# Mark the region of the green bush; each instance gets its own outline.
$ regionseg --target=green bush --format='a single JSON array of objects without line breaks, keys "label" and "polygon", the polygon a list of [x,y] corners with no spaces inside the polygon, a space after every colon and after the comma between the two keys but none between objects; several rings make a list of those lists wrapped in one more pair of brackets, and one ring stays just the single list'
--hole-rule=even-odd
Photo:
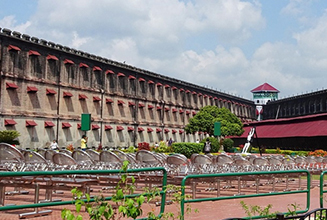
[{"label": "green bush", "polygon": [[173,143],[172,146],[173,152],[182,154],[186,156],[188,158],[190,158],[192,154],[197,153],[199,153],[203,151],[203,144],[201,143],[195,143],[181,142],[179,143]]},{"label": "green bush", "polygon": [[18,138],[20,135],[20,133],[18,131],[14,130],[2,130],[4,131],[0,131],[0,144],[1,142],[5,143],[19,145],[19,141],[14,139]]},{"label": "green bush", "polygon": [[225,138],[222,142],[222,144],[224,147],[224,151],[229,152],[233,152],[234,145],[234,141],[233,140],[229,138]]},{"label": "green bush", "polygon": [[220,145],[218,139],[214,137],[209,137],[204,139],[200,142],[202,145],[202,149],[201,151],[203,152],[204,145],[208,138],[209,138],[209,140],[211,143],[211,151],[209,152],[213,153],[217,153],[219,151]]},{"label": "green bush", "polygon": [[159,143],[159,147],[155,148],[154,146],[153,150],[158,153],[172,153],[173,151],[171,145],[170,147],[166,145],[165,141],[160,141]]}]

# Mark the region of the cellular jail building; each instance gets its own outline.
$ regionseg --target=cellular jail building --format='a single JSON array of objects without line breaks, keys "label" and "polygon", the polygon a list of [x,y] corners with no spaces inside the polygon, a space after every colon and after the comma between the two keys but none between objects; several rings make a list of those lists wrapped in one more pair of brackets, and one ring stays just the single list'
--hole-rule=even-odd
[{"label": "cellular jail building", "polygon": [[194,116],[201,107],[208,105],[215,105],[219,107],[226,107],[243,121],[251,121],[255,119],[255,105],[252,101],[172,78],[91,54],[4,28],[0,28],[0,61],[1,65],[0,102],[0,130],[16,130],[20,132],[20,148],[38,148],[47,147],[52,140],[56,139],[61,148],[71,144],[75,147],[80,146],[80,140],[85,131],[81,131],[81,114],[86,113],[91,114],[91,130],[86,133],[89,138],[88,145],[97,147],[101,142],[103,147],[123,147],[136,146],[141,142],[147,142],[151,145],[159,141],[171,138],[178,142],[194,142],[198,139],[204,138],[206,134],[199,132],[192,134],[185,134],[184,129],[190,118]]}]

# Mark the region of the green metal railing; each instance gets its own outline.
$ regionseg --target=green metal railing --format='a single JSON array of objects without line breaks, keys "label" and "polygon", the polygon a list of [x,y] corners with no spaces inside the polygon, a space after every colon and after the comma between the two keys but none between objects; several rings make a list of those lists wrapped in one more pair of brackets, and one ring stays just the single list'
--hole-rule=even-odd
[{"label": "green metal railing", "polygon": [[[59,171],[41,171],[29,172],[31,171],[25,172],[0,172],[0,179],[4,177],[37,176],[42,176],[42,177],[46,176],[69,175],[76,175],[83,174],[87,175],[112,174],[135,173],[149,172],[158,171],[162,171],[163,174],[162,179],[162,187],[160,192],[161,196],[161,203],[160,212],[158,215],[159,218],[164,212],[165,210],[166,197],[167,177],[167,172],[165,168],[161,167],[155,167],[151,168],[129,169],[125,172],[121,170],[81,170]],[[70,205],[75,204],[74,200],[69,201],[53,202],[46,202],[29,204],[19,205],[12,205],[4,206],[0,207],[0,211],[20,209],[31,208],[45,207],[49,206]],[[129,198],[136,197],[142,195],[148,195],[146,194],[133,194],[125,196]],[[103,199],[107,201],[112,199],[111,195],[110,197],[106,197]],[[96,200],[91,198],[90,202],[94,202]],[[84,202],[88,202],[85,198]],[[146,217],[142,219],[147,219]],[[147,193],[150,194],[152,193]]]},{"label": "green metal railing", "polygon": [[324,199],[323,197],[325,192],[326,194],[327,190],[324,190],[324,176],[327,172],[327,171],[323,171],[320,175],[320,208],[324,208]]},{"label": "green metal railing", "polygon": [[[290,170],[286,171],[268,171],[256,172],[234,173],[229,173],[209,174],[189,175],[183,178],[181,185],[181,191],[182,189],[181,196],[181,215],[184,220],[185,208],[185,203],[192,203],[209,201],[226,200],[230,199],[247,198],[258,197],[269,196],[284,195],[291,194],[306,193],[306,202],[307,204],[305,210],[296,210],[295,213],[298,214],[304,213],[308,211],[310,206],[310,188],[311,178],[310,173],[306,170]],[[295,174],[298,173],[306,173],[307,179],[307,186],[305,190],[298,190],[278,192],[264,193],[242,195],[226,196],[194,199],[187,199],[185,195],[185,191],[186,181],[191,179],[208,178],[214,178],[218,179],[221,178],[222,180],[227,177],[235,177],[235,180],[237,180],[237,177],[243,176],[276,175],[280,174],[285,175]],[[253,216],[252,219],[257,219],[265,216]],[[243,219],[248,219],[247,217]]]}]

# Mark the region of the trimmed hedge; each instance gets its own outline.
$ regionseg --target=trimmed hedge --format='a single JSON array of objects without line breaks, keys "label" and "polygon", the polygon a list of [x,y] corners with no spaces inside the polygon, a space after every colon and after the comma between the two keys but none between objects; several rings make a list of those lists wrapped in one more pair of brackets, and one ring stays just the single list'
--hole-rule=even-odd
[{"label": "trimmed hedge", "polygon": [[197,153],[201,153],[203,150],[203,143],[193,143],[183,142],[179,142],[177,143],[173,143],[172,146],[173,152],[182,154],[186,156],[188,158],[190,158],[192,154]]}]

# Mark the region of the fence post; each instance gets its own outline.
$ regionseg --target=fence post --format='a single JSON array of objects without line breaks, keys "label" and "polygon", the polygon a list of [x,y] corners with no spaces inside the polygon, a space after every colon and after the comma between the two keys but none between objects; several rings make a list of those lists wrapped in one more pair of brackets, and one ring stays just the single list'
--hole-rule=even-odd
[{"label": "fence post", "polygon": [[278,217],[275,219],[280,220],[284,220],[284,214],[282,213],[277,213],[276,217]]}]

